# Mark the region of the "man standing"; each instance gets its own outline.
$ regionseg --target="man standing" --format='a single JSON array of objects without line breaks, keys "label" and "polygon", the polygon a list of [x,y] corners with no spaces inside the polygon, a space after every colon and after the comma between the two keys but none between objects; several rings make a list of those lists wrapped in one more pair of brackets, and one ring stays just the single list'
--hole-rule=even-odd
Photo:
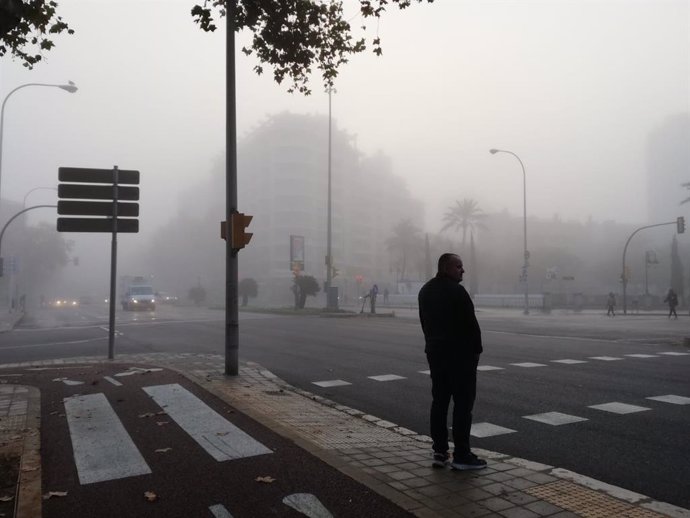
[{"label": "man standing", "polygon": [[432,401],[430,417],[430,431],[433,442],[433,467],[444,467],[449,461],[447,415],[451,397],[453,398],[453,432],[454,450],[451,468],[458,470],[473,470],[485,468],[487,464],[471,452],[469,442],[473,407],[476,394],[476,375],[479,356],[482,351],[481,331],[475,315],[473,302],[464,287],[459,284],[462,280],[464,271],[462,260],[457,254],[445,253],[438,259],[438,273],[422,287],[418,296],[420,319],[425,339],[425,351],[430,369],[432,384]]}]

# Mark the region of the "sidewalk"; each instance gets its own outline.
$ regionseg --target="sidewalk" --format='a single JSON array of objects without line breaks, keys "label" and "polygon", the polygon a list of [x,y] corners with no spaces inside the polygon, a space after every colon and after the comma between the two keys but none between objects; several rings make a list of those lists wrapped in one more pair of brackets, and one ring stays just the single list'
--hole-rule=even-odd
[{"label": "sidewalk", "polygon": [[[488,469],[476,472],[455,472],[431,468],[430,438],[290,386],[256,364],[244,364],[236,378],[223,375],[224,360],[218,355],[176,354],[119,355],[117,361],[173,369],[244,413],[406,510],[420,517],[463,517],[500,516],[508,518],[553,517],[690,517],[690,511],[677,507],[558,468],[488,451],[474,450],[488,461]],[[21,376],[11,376],[26,367],[57,366],[78,363],[103,363],[103,358],[73,358],[75,359],[0,365],[0,448],[9,448],[21,454],[20,480],[15,505],[17,518],[40,518],[41,488],[38,423],[40,401],[36,389],[21,386]]]}]

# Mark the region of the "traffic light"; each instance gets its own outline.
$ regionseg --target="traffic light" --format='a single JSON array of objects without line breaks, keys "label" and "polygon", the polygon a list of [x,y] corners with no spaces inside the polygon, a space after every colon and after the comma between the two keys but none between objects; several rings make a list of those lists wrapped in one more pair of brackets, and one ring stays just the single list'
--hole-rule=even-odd
[{"label": "traffic light", "polygon": [[685,221],[683,216],[677,218],[677,234],[681,234],[685,232]]},{"label": "traffic light", "polygon": [[248,233],[244,231],[249,225],[253,217],[242,213],[232,213],[231,219],[232,231],[231,239],[232,241],[232,249],[240,249],[245,247],[250,241],[254,233]]},{"label": "traffic light", "polygon": [[[244,232],[254,217],[236,212],[231,215],[230,227],[232,232],[231,235],[231,244],[232,248],[238,250],[245,247],[251,240],[253,233]],[[223,221],[220,224],[220,230],[221,238],[227,240],[227,222]]]}]

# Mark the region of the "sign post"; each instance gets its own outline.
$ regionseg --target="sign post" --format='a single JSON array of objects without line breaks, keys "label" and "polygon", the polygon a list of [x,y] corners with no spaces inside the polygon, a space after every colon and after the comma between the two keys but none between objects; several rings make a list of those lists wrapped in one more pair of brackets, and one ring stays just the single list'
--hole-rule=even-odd
[{"label": "sign post", "polygon": [[111,232],[111,259],[109,313],[109,336],[108,359],[114,359],[115,310],[116,306],[117,238],[117,232],[136,233],[139,229],[138,223],[139,207],[138,203],[128,203],[119,201],[139,201],[139,188],[121,185],[139,185],[139,171],[131,170],[121,170],[116,165],[112,170],[106,169],[73,168],[59,167],[58,176],[60,183],[58,187],[58,215],[87,216],[86,217],[57,218],[57,230],[61,232]]}]

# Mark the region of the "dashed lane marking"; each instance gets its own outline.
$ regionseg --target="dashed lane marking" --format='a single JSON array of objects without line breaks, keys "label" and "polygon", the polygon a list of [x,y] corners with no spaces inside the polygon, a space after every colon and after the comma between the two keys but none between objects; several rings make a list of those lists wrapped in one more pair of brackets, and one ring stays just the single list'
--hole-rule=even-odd
[{"label": "dashed lane marking", "polygon": [[327,381],[323,381],[313,382],[313,384],[321,387],[324,388],[351,385],[351,383],[343,380],[325,380]]},{"label": "dashed lane marking", "polygon": [[139,475],[150,474],[151,470],[120,421],[104,394],[96,394],[72,396],[64,399],[65,412],[70,432],[75,463],[78,472],[79,480],[82,485]]},{"label": "dashed lane marking", "polygon": [[502,370],[506,370],[502,367],[500,367],[488,365],[481,365],[477,367],[477,371],[483,371]]},{"label": "dashed lane marking", "polygon": [[417,371],[421,374],[430,375],[430,370],[423,370],[421,371]]},{"label": "dashed lane marking", "polygon": [[268,448],[225,419],[194,395],[179,384],[157,385],[142,388],[168,415],[172,419],[217,461],[224,461],[272,453]]},{"label": "dashed lane marking", "polygon": [[578,422],[585,421],[589,419],[557,412],[546,412],[548,413],[534,414],[536,415],[523,416],[523,418],[550,425],[557,426]]},{"label": "dashed lane marking", "polygon": [[215,518],[233,518],[229,511],[221,504],[217,504],[209,507],[209,509]]},{"label": "dashed lane marking", "polygon": [[104,376],[104,379],[112,384],[116,386],[122,386],[124,385],[120,382],[109,376]]},{"label": "dashed lane marking", "polygon": [[599,410],[600,410],[617,414],[626,414],[639,412],[644,411],[651,410],[650,408],[633,405],[617,402],[604,403],[606,404],[592,405],[588,407]]},{"label": "dashed lane marking", "polygon": [[294,493],[283,498],[283,503],[288,506],[296,510],[302,514],[311,518],[332,518],[332,514],[327,509],[319,500],[315,495],[307,493]]},{"label": "dashed lane marking", "polygon": [[511,365],[524,368],[527,368],[544,367],[548,365],[538,363],[528,362],[524,362],[522,363],[513,363],[509,365]]},{"label": "dashed lane marking", "polygon": [[516,430],[511,429],[503,427],[486,422],[480,423],[473,423],[471,426],[471,435],[478,438],[482,438],[495,436],[507,434],[516,432]]},{"label": "dashed lane marking", "polygon": [[680,405],[685,405],[690,404],[690,398],[682,396],[674,395],[663,395],[661,396],[647,397],[646,399],[658,401],[668,403]]},{"label": "dashed lane marking", "polygon": [[636,358],[652,358],[659,357],[658,355],[642,354],[628,354],[624,356]]},{"label": "dashed lane marking", "polygon": [[370,376],[367,378],[377,381],[381,382],[398,380],[405,379],[407,379],[405,377],[396,375],[394,374],[387,374],[385,375]]},{"label": "dashed lane marking", "polygon": [[588,357],[591,359],[603,361],[612,361],[623,360],[623,358],[618,357],[602,356],[598,356],[596,357]]},{"label": "dashed lane marking", "polygon": [[658,354],[664,355],[675,356],[683,356],[690,355],[690,353],[682,352],[662,352]]},{"label": "dashed lane marking", "polygon": [[573,364],[577,364],[588,363],[588,362],[584,360],[566,359],[561,359],[559,360],[551,360],[552,363]]}]

